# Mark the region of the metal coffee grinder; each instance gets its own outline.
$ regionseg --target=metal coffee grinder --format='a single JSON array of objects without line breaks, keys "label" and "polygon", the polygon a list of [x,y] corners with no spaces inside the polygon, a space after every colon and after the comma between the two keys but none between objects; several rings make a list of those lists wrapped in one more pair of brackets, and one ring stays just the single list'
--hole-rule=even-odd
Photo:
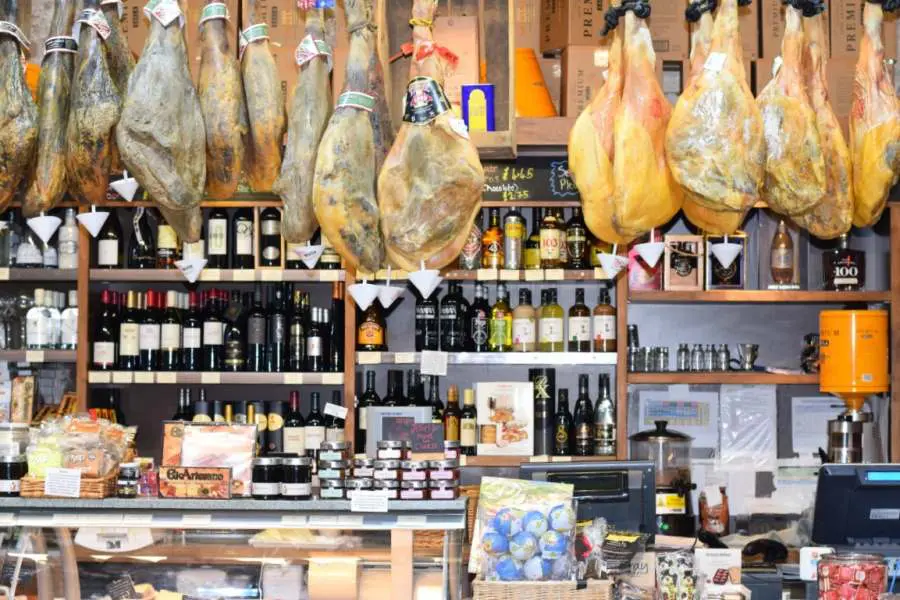
[{"label": "metal coffee grinder", "polygon": [[690,463],[691,437],[682,433],[668,429],[666,420],[655,421],[655,429],[636,433],[630,437],[630,460],[649,460],[655,465],[656,509],[657,531],[661,534],[690,537],[695,535],[695,521],[692,511],[690,494],[694,486],[691,482]]},{"label": "metal coffee grinder", "polygon": [[833,310],[820,312],[820,390],[843,398],[847,409],[828,423],[828,444],[827,461],[837,463],[884,463],[883,448],[877,425],[874,421],[872,413],[864,411],[864,402],[867,396],[888,392],[888,313],[884,310]]}]

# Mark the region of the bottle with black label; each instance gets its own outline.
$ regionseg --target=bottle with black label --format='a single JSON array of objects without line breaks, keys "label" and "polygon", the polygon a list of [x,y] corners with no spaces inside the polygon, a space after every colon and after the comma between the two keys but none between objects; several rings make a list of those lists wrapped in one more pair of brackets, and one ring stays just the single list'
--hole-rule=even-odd
[{"label": "bottle with black label", "polygon": [[227,211],[223,208],[219,207],[215,207],[210,211],[207,223],[207,236],[206,249],[208,262],[206,267],[212,269],[224,269],[228,268],[228,254],[229,224]]},{"label": "bottle with black label", "polygon": [[247,319],[247,345],[246,349],[247,359],[247,371],[262,372],[266,370],[266,337],[267,331],[266,314],[262,302],[262,288],[258,283],[254,289],[253,304],[249,311]]},{"label": "bottle with black label", "polygon": [[206,396],[206,392],[205,389],[200,389],[198,399],[194,406],[193,415],[191,421],[197,423],[207,423],[212,422],[211,408]]},{"label": "bottle with black label", "polygon": [[245,354],[244,350],[245,336],[245,322],[244,315],[245,311],[240,292],[232,289],[230,301],[225,311],[224,317],[225,321],[224,340],[224,367],[226,371],[236,372],[244,370],[245,364]]},{"label": "bottle with black label", "polygon": [[284,452],[301,456],[306,455],[305,431],[306,421],[300,410],[300,396],[298,391],[290,391],[290,410],[284,420],[283,429],[283,448]]},{"label": "bottle with black label", "polygon": [[287,317],[284,307],[284,291],[282,285],[275,285],[271,290],[271,300],[267,317],[267,372],[283,372],[285,368]]},{"label": "bottle with black label", "polygon": [[439,380],[438,376],[432,375],[429,378],[429,399],[428,403],[432,409],[432,423],[443,425],[443,419],[445,407],[443,402],[440,398],[439,389]]},{"label": "bottle with black label", "polygon": [[182,369],[186,371],[201,371],[202,359],[202,330],[203,322],[201,313],[199,309],[200,293],[192,290],[189,294],[189,309],[182,323]]},{"label": "bottle with black label", "polygon": [[406,401],[403,396],[403,371],[398,369],[392,369],[388,371],[388,380],[387,393],[384,399],[384,406],[404,406]]},{"label": "bottle with black label", "polygon": [[574,207],[573,214],[567,224],[565,234],[567,255],[567,268],[572,269],[583,269],[587,268],[589,263],[587,251],[587,230],[582,215],[581,207]]},{"label": "bottle with black label", "polygon": [[284,452],[284,428],[286,413],[286,402],[277,400],[268,402],[267,427],[266,444],[267,452],[271,454]]},{"label": "bottle with black label", "polygon": [[232,222],[232,257],[231,264],[233,269],[252,269],[255,267],[254,260],[254,218],[252,209],[248,208],[242,208],[237,210],[234,214]]},{"label": "bottle with black label", "polygon": [[474,301],[469,309],[466,320],[467,324],[467,330],[466,343],[468,351],[477,352],[487,352],[489,339],[489,325],[491,313],[491,308],[488,302],[488,294],[486,286],[481,283],[476,283],[475,290],[475,297]]},{"label": "bottle with black label", "polygon": [[306,315],[303,307],[304,299],[304,292],[296,289],[293,293],[291,314],[288,325],[287,358],[287,370],[291,372],[300,372],[306,369]]},{"label": "bottle with black label", "polygon": [[475,405],[474,390],[470,389],[464,389],[464,404],[460,416],[460,441],[462,454],[466,456],[475,456],[477,453],[477,410]]},{"label": "bottle with black label", "polygon": [[573,448],[575,456],[590,456],[593,451],[594,442],[593,421],[593,410],[588,390],[589,386],[589,375],[583,374],[579,376],[579,395],[576,402],[573,419],[574,421],[574,443]]},{"label": "bottle with black label", "polygon": [[600,456],[616,456],[616,422],[615,407],[610,392],[610,377],[606,374],[599,374],[600,393],[595,407],[594,418],[594,454]]},{"label": "bottle with black label", "polygon": [[863,289],[865,280],[865,253],[860,250],[854,250],[849,247],[849,234],[843,234],[834,248],[823,252],[823,273],[825,290],[840,291],[851,291]]},{"label": "bottle with black label", "polygon": [[461,413],[459,405],[459,395],[457,385],[451,385],[448,390],[448,396],[447,405],[444,411],[443,417],[444,433],[444,440],[451,441],[460,442],[460,423]]},{"label": "bottle with black label", "polygon": [[449,293],[440,301],[440,342],[441,350],[451,352],[463,351],[465,342],[465,318],[469,305],[463,296],[460,284],[452,281],[449,286]]},{"label": "bottle with black label", "polygon": [[260,266],[269,267],[281,265],[281,212],[276,207],[268,207],[260,213]]},{"label": "bottle with black label", "polygon": [[317,392],[311,392],[311,410],[306,420],[305,439],[307,454],[311,457],[317,460],[320,447],[322,442],[325,441],[325,421],[320,409],[320,394]]},{"label": "bottle with black label", "polygon": [[557,456],[570,456],[572,453],[571,443],[573,419],[569,409],[567,388],[558,390],[558,401],[557,410],[554,419],[554,450],[553,454]]},{"label": "bottle with black label", "polygon": [[554,408],[555,386],[555,370],[550,368],[529,369],[529,378],[533,385],[534,405],[534,455],[539,456],[554,454]]},{"label": "bottle with black label", "polygon": [[439,324],[438,291],[437,288],[428,298],[418,297],[415,309],[415,351],[439,350]]}]

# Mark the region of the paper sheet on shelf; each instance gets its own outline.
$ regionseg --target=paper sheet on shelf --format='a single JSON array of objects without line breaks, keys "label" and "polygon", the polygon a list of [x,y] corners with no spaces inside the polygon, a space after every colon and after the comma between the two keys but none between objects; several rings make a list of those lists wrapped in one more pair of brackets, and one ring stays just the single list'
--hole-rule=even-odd
[{"label": "paper sheet on shelf", "polygon": [[691,481],[696,485],[696,489],[691,498],[694,514],[699,516],[699,501],[700,491],[710,486],[725,486],[728,499],[730,515],[744,515],[749,514],[750,507],[756,499],[756,471],[738,471],[722,469],[717,460],[713,459],[693,459],[691,463]]},{"label": "paper sheet on shelf", "polygon": [[691,392],[687,386],[670,386],[669,390],[640,390],[639,395],[639,430],[653,429],[655,420],[667,420],[669,428],[693,437],[692,448],[719,448],[719,394],[715,392]]},{"label": "paper sheet on shelf", "polygon": [[724,468],[745,471],[749,468],[755,471],[774,471],[777,459],[777,423],[776,394],[775,386],[767,385],[723,385],[720,392],[721,404],[720,466]]},{"label": "paper sheet on shelf", "polygon": [[817,396],[815,397],[796,397],[792,399],[791,410],[792,436],[792,448],[802,461],[815,465],[818,461],[818,448],[828,449],[827,421],[834,418],[844,410],[844,402],[832,396]]}]

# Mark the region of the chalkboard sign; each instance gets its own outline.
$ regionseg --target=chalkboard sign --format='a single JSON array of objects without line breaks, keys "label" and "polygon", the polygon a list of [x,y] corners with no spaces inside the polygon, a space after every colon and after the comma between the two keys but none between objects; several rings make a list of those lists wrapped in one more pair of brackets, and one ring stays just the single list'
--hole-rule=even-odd
[{"label": "chalkboard sign", "polygon": [[382,434],[381,439],[392,441],[401,441],[410,439],[413,426],[415,422],[414,418],[410,417],[384,417],[382,420]]},{"label": "chalkboard sign", "polygon": [[430,423],[414,423],[411,430],[412,452],[417,453],[425,453],[444,452],[444,432],[442,424]]},{"label": "chalkboard sign", "polygon": [[534,200],[551,202],[555,200],[579,200],[580,196],[568,168],[568,159],[564,157],[520,157],[514,161],[483,161],[485,179],[483,200],[517,201]]}]

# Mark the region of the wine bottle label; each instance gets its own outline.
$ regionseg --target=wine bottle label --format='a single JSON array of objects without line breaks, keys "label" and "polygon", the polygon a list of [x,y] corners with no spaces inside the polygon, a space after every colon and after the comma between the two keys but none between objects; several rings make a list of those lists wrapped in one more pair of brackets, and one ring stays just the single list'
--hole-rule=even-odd
[{"label": "wine bottle label", "polygon": [[180,348],[181,336],[182,338],[181,326],[176,323],[167,323],[161,325],[161,348],[164,350],[176,350]]},{"label": "wine bottle label", "polygon": [[119,241],[114,239],[101,239],[98,244],[98,264],[101,266],[117,266],[119,261],[118,258]]},{"label": "wine bottle label", "polygon": [[364,431],[367,430],[367,407],[363,406],[358,409],[357,422],[357,428]]},{"label": "wine bottle label", "polygon": [[122,323],[120,326],[120,337],[119,348],[120,356],[139,356],[139,325],[134,323]]},{"label": "wine bottle label", "polygon": [[249,345],[265,345],[266,337],[266,324],[264,318],[256,317],[252,317],[248,319],[248,336],[247,340]]},{"label": "wine bottle label", "polygon": [[228,221],[225,219],[210,219],[207,226],[208,250],[208,254],[213,255],[221,256],[227,254],[227,239]]},{"label": "wine bottle label", "polygon": [[161,223],[158,228],[157,237],[157,245],[158,249],[177,249],[177,235],[174,229],[169,224]]},{"label": "wine bottle label", "polygon": [[280,257],[280,248],[277,246],[272,245],[264,247],[262,254],[264,259],[268,261],[277,261]]},{"label": "wine bottle label", "polygon": [[280,494],[288,497],[295,496],[309,496],[312,492],[312,487],[311,483],[281,483]]},{"label": "wine bottle label", "polygon": [[465,244],[460,254],[459,264],[461,269],[477,269],[480,265],[481,243],[481,231],[479,227],[473,225],[465,242]]},{"label": "wine bottle label", "polygon": [[283,444],[285,453],[289,453],[298,454],[302,456],[305,455],[307,448],[306,446],[305,427],[285,427]]},{"label": "wine bottle label", "polygon": [[477,314],[472,319],[471,325],[472,337],[475,344],[479,346],[482,346],[488,342],[488,319],[482,314]]},{"label": "wine bottle label", "polygon": [[115,362],[115,351],[116,347],[114,342],[94,342],[93,347],[93,361],[95,365],[106,366],[112,366]]},{"label": "wine bottle label", "polygon": [[511,336],[510,324],[505,318],[492,318],[490,321],[490,345],[502,346],[507,344],[507,339]]},{"label": "wine bottle label", "polygon": [[568,447],[569,434],[566,425],[561,423],[556,426],[555,442],[556,440],[556,447],[558,450],[562,449],[565,451]]},{"label": "wine bottle label", "polygon": [[382,327],[377,323],[369,321],[365,321],[359,325],[357,340],[359,345],[364,346],[382,346],[384,343],[384,333]]},{"label": "wine bottle label", "polygon": [[460,419],[456,416],[450,416],[445,419],[444,427],[445,425],[445,440],[460,441]]},{"label": "wine bottle label", "polygon": [[161,333],[159,324],[141,324],[139,327],[139,350],[159,350]]},{"label": "wine bottle label", "polygon": [[306,449],[317,451],[319,450],[322,442],[325,441],[325,428],[322,426],[307,426],[305,429],[305,437]]},{"label": "wine bottle label", "polygon": [[569,317],[569,338],[571,341],[582,342],[587,342],[591,341],[591,317]]},{"label": "wine bottle label", "polygon": [[286,326],[285,315],[281,314],[273,315],[273,316],[269,324],[269,341],[273,344],[284,344]]},{"label": "wine bottle label", "polygon": [[793,250],[788,248],[776,248],[772,250],[771,263],[772,268],[783,269],[793,269]]},{"label": "wine bottle label", "polygon": [[323,352],[322,345],[322,337],[309,337],[306,344],[307,352],[308,357],[321,357]]},{"label": "wine bottle label", "polygon": [[184,328],[182,332],[182,347],[186,349],[200,349],[202,337],[200,328]]},{"label": "wine bottle label", "polygon": [[236,224],[235,241],[235,252],[239,255],[253,255],[253,241],[252,222],[248,221],[240,221]]},{"label": "wine bottle label", "polygon": [[461,446],[468,447],[473,447],[477,445],[476,428],[476,419],[461,419],[460,430],[460,438]]},{"label": "wine bottle label", "polygon": [[193,259],[203,259],[205,252],[205,245],[203,239],[193,243],[183,242],[182,254],[184,260]]},{"label": "wine bottle label", "polygon": [[539,322],[539,338],[540,342],[557,343],[563,342],[563,318],[542,318]]},{"label": "wine bottle label", "polygon": [[205,322],[203,325],[203,345],[209,346],[218,345],[223,345],[224,328],[224,324],[220,322],[213,322]]},{"label": "wine bottle label", "polygon": [[536,339],[536,330],[535,319],[531,318],[520,318],[513,319],[512,330],[513,341],[514,345],[535,343]]},{"label": "wine bottle label", "polygon": [[616,317],[611,315],[595,315],[593,318],[593,324],[595,340],[604,341],[611,341],[616,340]]},{"label": "wine bottle label", "polygon": [[281,220],[271,220],[267,219],[261,221],[261,231],[262,235],[273,236],[281,236]]},{"label": "wine bottle label", "polygon": [[556,229],[542,229],[540,232],[540,255],[542,260],[559,260],[561,249],[561,232]]}]

